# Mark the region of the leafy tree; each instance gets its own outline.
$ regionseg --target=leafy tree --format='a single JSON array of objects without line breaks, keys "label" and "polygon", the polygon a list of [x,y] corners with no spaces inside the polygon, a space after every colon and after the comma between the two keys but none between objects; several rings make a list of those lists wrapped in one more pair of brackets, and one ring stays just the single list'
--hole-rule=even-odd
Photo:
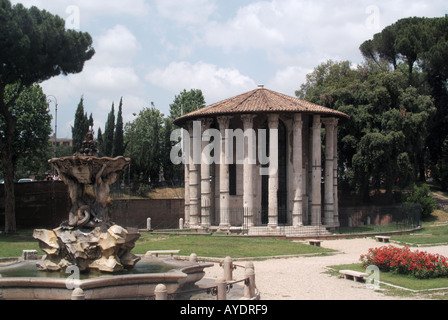
[{"label": "leafy tree", "polygon": [[425,184],[419,187],[413,184],[412,193],[407,196],[406,201],[409,203],[419,204],[422,209],[422,218],[428,218],[437,207],[435,200],[432,196],[429,189],[428,185]]},{"label": "leafy tree", "polygon": [[[411,18],[401,19],[374,36],[372,40],[368,40],[361,45],[360,49],[365,58],[376,62],[385,61],[391,64],[395,70],[400,70],[407,75],[408,84],[416,88],[420,94],[431,95],[434,101],[436,112],[429,123],[429,135],[427,135],[426,145],[429,149],[430,159],[433,165],[438,163],[442,154],[443,143],[448,137],[448,65],[446,57],[448,56],[448,16],[440,18]],[[407,66],[402,69],[402,65]]]},{"label": "leafy tree", "polygon": [[307,81],[297,93],[299,97],[334,108],[349,115],[352,120],[340,127],[339,142],[339,158],[340,170],[347,181],[367,200],[370,186],[377,188],[384,186],[390,195],[394,184],[404,187],[416,180],[422,164],[420,156],[425,154],[425,142],[428,134],[427,127],[430,118],[434,112],[434,106],[429,96],[419,94],[416,89],[407,85],[407,77],[400,70],[392,71],[370,64],[361,65],[356,69],[351,68],[349,62],[336,62],[330,61],[317,67],[314,72],[307,77]]},{"label": "leafy tree", "polygon": [[120,101],[119,107],[115,129],[113,145],[113,156],[115,157],[124,155],[125,148],[124,145],[124,128],[122,112],[123,104],[122,97]]},{"label": "leafy tree", "polygon": [[[47,161],[52,155],[52,149],[49,137],[51,133],[51,117],[47,111],[47,106],[46,96],[39,85],[34,85],[25,88],[16,102],[15,108],[18,113],[18,118],[12,144],[12,157],[15,172],[22,177],[27,177],[31,173],[43,173],[47,168]],[[2,117],[0,117],[0,132],[3,137],[5,127],[5,123]],[[10,86],[7,91],[7,95],[12,94]]]},{"label": "leafy tree", "polygon": [[115,110],[114,103],[112,103],[112,107],[105,125],[105,131],[103,137],[103,155],[109,157],[113,156],[114,137],[115,127]]},{"label": "leafy tree", "polygon": [[95,52],[92,46],[92,39],[89,34],[65,29],[65,20],[44,10],[40,10],[34,6],[28,9],[21,4],[14,5],[8,0],[0,0],[0,115],[4,124],[0,140],[0,152],[2,156],[2,162],[5,179],[5,232],[13,234],[16,230],[15,211],[13,142],[19,117],[17,101],[24,90],[28,87],[62,74],[78,73],[82,71],[85,61],[91,59]]},{"label": "leafy tree", "polygon": [[136,174],[138,180],[146,183],[150,181],[151,183],[158,182],[161,165],[161,154],[163,121],[163,115],[152,103],[152,107],[143,109],[134,121],[126,124],[125,135],[125,141],[128,146],[126,150],[126,154],[132,156],[134,174]]},{"label": "leafy tree", "polygon": [[197,110],[205,107],[205,102],[202,91],[198,89],[193,89],[188,92],[184,89],[180,94],[175,96],[174,102],[170,105],[170,117],[173,121],[183,115]]}]

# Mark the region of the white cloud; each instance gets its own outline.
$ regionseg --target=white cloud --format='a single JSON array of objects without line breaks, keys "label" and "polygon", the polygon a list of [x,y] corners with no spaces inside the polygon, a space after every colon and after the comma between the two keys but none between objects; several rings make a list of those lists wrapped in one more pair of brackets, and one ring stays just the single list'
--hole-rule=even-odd
[{"label": "white cloud", "polygon": [[56,1],[52,0],[12,0],[12,4],[21,3],[27,7],[35,6],[39,8],[48,10],[52,13],[57,14],[63,18],[67,17],[66,10],[69,6],[77,6],[80,10],[81,18],[95,18],[97,19],[103,16],[114,16],[126,14],[133,16],[143,16],[148,14],[150,10],[148,4],[143,0],[132,0],[132,6],[128,1],[116,0],[60,0]]},{"label": "white cloud", "polygon": [[130,65],[137,51],[141,49],[141,47],[135,36],[125,27],[121,25],[117,25],[104,34],[98,37],[94,45],[96,52],[96,54],[93,59],[98,63],[112,65]]},{"label": "white cloud", "polygon": [[182,25],[196,25],[205,23],[208,19],[216,10],[217,6],[214,0],[181,0],[183,1],[175,0],[155,0],[158,15],[161,17],[168,20],[173,21],[177,24]]},{"label": "white cloud", "polygon": [[[71,136],[70,124],[73,120],[75,106],[72,101],[79,102],[80,96],[84,96],[86,102],[85,106],[86,112],[93,114],[96,121],[95,125],[96,129],[104,122],[113,101],[117,106],[122,95],[126,106],[124,117],[126,121],[130,121],[134,112],[138,112],[144,105],[145,85],[137,72],[137,67],[133,64],[135,56],[141,47],[135,36],[125,27],[121,25],[116,25],[94,39],[95,55],[91,60],[85,63],[84,69],[81,73],[52,78],[42,84],[45,92],[58,97],[61,113],[60,118],[61,122],[65,121],[66,125],[61,125],[61,136]],[[72,113],[67,113],[69,108]]]},{"label": "white cloud", "polygon": [[276,91],[292,96],[295,96],[295,91],[299,89],[301,83],[304,83],[306,80],[306,75],[314,70],[310,69],[307,69],[300,66],[290,66],[278,71],[277,71],[275,75],[266,85],[267,88]]},{"label": "white cloud", "polygon": [[209,105],[210,104],[237,94],[242,93],[256,88],[255,82],[249,77],[241,74],[237,69],[231,68],[220,68],[213,64],[209,64],[202,62],[194,64],[187,62],[173,62],[163,69],[158,68],[152,71],[145,78],[154,85],[172,92],[177,93],[185,89],[201,89]]}]

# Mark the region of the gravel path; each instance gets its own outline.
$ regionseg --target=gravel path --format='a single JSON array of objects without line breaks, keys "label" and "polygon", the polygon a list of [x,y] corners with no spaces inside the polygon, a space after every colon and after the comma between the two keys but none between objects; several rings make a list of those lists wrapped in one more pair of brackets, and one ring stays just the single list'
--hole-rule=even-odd
[{"label": "gravel path", "polygon": [[[260,292],[262,300],[393,300],[410,299],[391,296],[387,296],[380,291],[375,291],[367,288],[365,284],[338,278],[325,273],[328,266],[344,264],[358,263],[361,254],[367,253],[369,248],[374,248],[384,245],[370,238],[365,239],[343,240],[327,240],[322,242],[322,247],[338,250],[340,254],[325,256],[289,258],[285,259],[277,259],[254,262],[257,288]],[[222,268],[218,264],[213,267],[206,269],[206,278],[214,279],[223,274]],[[419,248],[419,250],[448,256],[448,246]],[[244,279],[244,271],[241,267],[234,271],[234,279]],[[239,262],[235,264],[244,265],[245,262]]]}]

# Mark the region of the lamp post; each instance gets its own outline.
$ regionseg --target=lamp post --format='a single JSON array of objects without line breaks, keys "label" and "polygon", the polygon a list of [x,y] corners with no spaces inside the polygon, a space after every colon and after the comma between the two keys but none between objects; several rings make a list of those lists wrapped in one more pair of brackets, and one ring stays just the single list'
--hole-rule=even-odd
[{"label": "lamp post", "polygon": [[50,110],[50,104],[52,101],[55,105],[55,126],[54,143],[54,158],[57,158],[57,130],[58,114],[57,116],[58,110],[58,103],[56,97],[52,95],[48,95],[47,98],[47,102]]}]

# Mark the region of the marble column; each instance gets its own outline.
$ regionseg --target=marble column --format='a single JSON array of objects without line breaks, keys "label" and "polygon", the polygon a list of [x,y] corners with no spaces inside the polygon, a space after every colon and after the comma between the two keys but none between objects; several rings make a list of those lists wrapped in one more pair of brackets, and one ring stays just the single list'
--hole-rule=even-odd
[{"label": "marble column", "polygon": [[193,122],[192,129],[190,132],[190,152],[191,154],[190,159],[190,163],[189,167],[190,171],[189,183],[190,187],[190,227],[194,228],[200,226],[200,210],[201,206],[200,201],[200,155],[199,153],[201,149],[200,143],[201,139],[200,135],[201,133],[200,129],[194,128],[201,125],[197,122]]},{"label": "marble column", "polygon": [[334,130],[336,123],[335,118],[329,118],[321,120],[325,126],[326,137],[325,150],[325,177],[324,212],[324,224],[328,227],[334,227]]},{"label": "marble column", "polygon": [[244,134],[244,149],[243,182],[243,188],[244,192],[243,197],[244,225],[250,228],[254,226],[255,200],[254,172],[256,161],[256,136],[253,127],[255,115],[242,115],[241,118],[243,122]]},{"label": "marble column", "polygon": [[275,228],[278,226],[278,199],[279,181],[278,142],[279,114],[271,114],[268,116],[269,130],[270,130],[269,137],[269,157],[270,161],[269,172],[269,179],[268,186],[269,190],[268,201],[268,227]]},{"label": "marble column", "polygon": [[213,122],[213,119],[203,119],[201,129],[202,140],[201,157],[201,226],[204,228],[209,228],[211,225],[210,219],[211,211],[211,191],[210,170],[211,160],[209,154],[205,154],[204,149],[209,145],[210,141],[210,135],[208,131],[210,127]]},{"label": "marble column", "polygon": [[338,119],[336,119],[334,130],[334,158],[333,167],[334,165],[333,172],[334,170],[333,179],[333,185],[334,205],[334,227],[337,228],[340,226],[339,218],[338,201]]},{"label": "marble column", "polygon": [[185,226],[188,227],[189,227],[190,223],[190,210],[189,212],[190,204],[190,197],[189,178],[189,164],[185,164],[185,183],[185,218],[184,216],[185,222]]},{"label": "marble column", "polygon": [[293,209],[292,216],[293,226],[303,226],[303,145],[302,141],[303,123],[301,114],[294,114],[293,131],[293,164],[294,196]]},{"label": "marble column", "polygon": [[220,213],[220,223],[219,228],[226,229],[230,227],[230,208],[229,196],[230,192],[229,181],[229,166],[227,162],[226,151],[227,153],[226,146],[228,145],[227,140],[227,136],[226,131],[229,127],[231,117],[225,116],[217,118],[221,135],[221,144],[220,171],[220,176],[219,180],[220,184],[220,199],[219,203],[220,207],[219,211]]},{"label": "marble column", "polygon": [[321,141],[321,126],[322,128],[321,120],[319,114],[314,116],[312,131],[312,156],[311,154],[312,162],[312,201],[311,206],[312,226],[321,226],[322,224],[321,212],[322,200],[321,184],[322,174],[322,162],[321,158],[322,154]]}]

